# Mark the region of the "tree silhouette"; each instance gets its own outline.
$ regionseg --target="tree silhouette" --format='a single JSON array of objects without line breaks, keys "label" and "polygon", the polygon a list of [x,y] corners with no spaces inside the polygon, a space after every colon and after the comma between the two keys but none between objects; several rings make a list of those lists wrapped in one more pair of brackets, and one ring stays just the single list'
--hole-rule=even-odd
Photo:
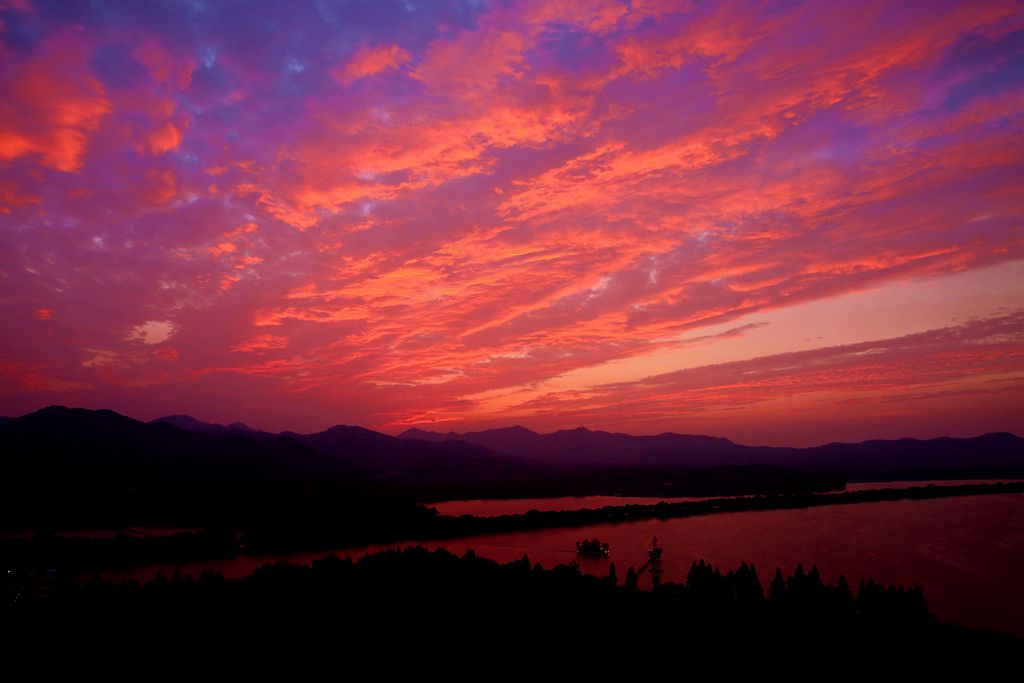
[{"label": "tree silhouette", "polygon": [[634,592],[638,591],[638,580],[636,572],[633,566],[630,566],[627,571],[624,584],[624,588],[629,591]]},{"label": "tree silhouette", "polygon": [[784,601],[786,596],[786,583],[780,568],[777,568],[775,575],[771,583],[770,590],[770,600],[774,603],[781,605]]}]

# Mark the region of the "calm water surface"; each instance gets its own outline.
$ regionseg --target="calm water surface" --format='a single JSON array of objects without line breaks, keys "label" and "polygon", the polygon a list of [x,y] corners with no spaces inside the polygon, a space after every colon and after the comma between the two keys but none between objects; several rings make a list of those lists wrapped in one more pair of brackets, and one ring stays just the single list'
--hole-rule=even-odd
[{"label": "calm water surface", "polygon": [[[661,502],[684,502],[706,500],[710,497],[631,497],[609,496],[571,497],[450,501],[428,504],[441,514],[455,516],[468,514],[483,517],[490,517],[513,514],[524,514],[530,510],[547,511],[573,510],[635,504],[640,505],[649,505]],[[916,486],[935,485],[985,484],[989,483],[1019,481],[1014,479],[991,479],[985,480],[890,481],[885,482],[849,483],[845,491],[872,490],[890,488],[904,488]],[[716,496],[713,498],[725,498],[730,496]]]},{"label": "calm water surface", "polygon": [[[629,566],[643,563],[652,537],[657,536],[664,551],[665,581],[682,581],[694,560],[703,559],[725,570],[735,568],[742,560],[756,565],[763,584],[767,585],[777,566],[790,573],[799,562],[806,567],[816,564],[825,580],[834,582],[842,572],[854,587],[861,578],[873,578],[886,584],[921,586],[933,612],[946,621],[1024,635],[1024,494],[1003,494],[914,501],[910,500],[801,509],[728,513],[688,518],[597,525],[586,527],[488,535],[420,544],[430,548],[443,547],[460,554],[472,547],[480,555],[504,562],[524,555],[548,568],[575,559],[587,573],[605,574],[611,560],[622,578]],[[105,578],[151,579],[158,571],[196,575],[205,570],[218,570],[230,578],[245,576],[264,563],[282,560],[307,563],[326,554],[317,552],[268,557],[243,556],[229,560],[143,567],[103,574]],[[576,540],[594,537],[611,544],[611,559],[579,558],[574,551]],[[361,554],[395,546],[387,545],[335,553],[355,558]]]}]

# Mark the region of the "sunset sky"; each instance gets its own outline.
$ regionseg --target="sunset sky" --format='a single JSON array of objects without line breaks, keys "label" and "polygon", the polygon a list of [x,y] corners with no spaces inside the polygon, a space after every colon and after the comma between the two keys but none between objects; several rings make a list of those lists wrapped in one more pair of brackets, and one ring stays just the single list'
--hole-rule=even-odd
[{"label": "sunset sky", "polygon": [[15,416],[53,403],[115,410],[143,420],[174,412],[275,430],[313,431],[341,422],[396,433],[410,427],[458,431],[519,424],[541,431],[583,426],[642,434],[672,431],[721,435],[743,443],[800,445],[881,437],[1024,433],[1024,5],[1016,1],[919,2],[431,1],[298,2],[0,0],[0,414]]}]

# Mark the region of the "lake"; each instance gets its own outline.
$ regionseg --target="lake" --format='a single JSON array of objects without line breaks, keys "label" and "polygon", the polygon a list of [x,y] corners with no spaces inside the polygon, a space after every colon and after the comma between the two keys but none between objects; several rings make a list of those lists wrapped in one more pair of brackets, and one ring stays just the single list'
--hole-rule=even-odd
[{"label": "lake", "polygon": [[[651,505],[662,501],[671,503],[707,500],[714,498],[726,498],[731,496],[693,497],[633,497],[611,496],[583,496],[575,497],[469,500],[448,501],[428,504],[441,514],[453,516],[458,516],[467,514],[482,517],[490,517],[515,514],[524,514],[530,510],[547,511],[573,510],[624,505]],[[936,485],[987,484],[991,483],[1020,481],[1015,479],[987,479],[985,480],[959,480],[903,481],[849,483],[844,491],[838,491],[830,493],[891,488],[905,488],[917,486]]]},{"label": "lake", "polygon": [[[755,565],[766,589],[777,566],[787,574],[799,563],[818,566],[824,580],[834,582],[843,572],[854,588],[861,578],[872,578],[887,585],[920,585],[933,612],[945,621],[977,627],[997,629],[1024,637],[1024,494],[1001,494],[924,500],[909,500],[794,509],[729,513],[686,518],[597,525],[577,528],[505,533],[419,544],[428,548],[443,547],[460,554],[472,547],[480,555],[503,562],[527,556],[547,567],[576,560],[587,573],[607,574],[609,561],[615,562],[620,580],[630,565],[640,567],[654,535],[664,549],[664,581],[682,581],[694,560],[703,559],[725,570],[736,568],[742,560]],[[142,567],[102,573],[105,578],[147,580],[158,571],[197,575],[205,570],[216,570],[231,578],[245,576],[264,563],[282,560],[305,563],[325,555],[322,551],[281,556],[242,556],[228,560]],[[582,558],[575,554],[575,540],[594,537],[611,544],[610,559]],[[397,545],[392,544],[336,552],[340,556],[356,556]],[[640,586],[650,586],[646,576]]]}]

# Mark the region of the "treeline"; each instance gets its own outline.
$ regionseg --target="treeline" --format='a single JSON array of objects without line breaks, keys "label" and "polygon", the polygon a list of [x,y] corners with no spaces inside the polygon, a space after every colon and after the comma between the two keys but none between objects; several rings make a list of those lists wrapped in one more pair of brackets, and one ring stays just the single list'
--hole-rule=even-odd
[{"label": "treeline", "polygon": [[42,599],[15,602],[4,617],[22,639],[43,638],[52,645],[69,638],[99,638],[114,644],[152,637],[181,654],[184,647],[214,636],[219,647],[229,644],[327,642],[346,663],[377,648],[399,658],[414,650],[456,660],[485,653],[506,658],[567,662],[637,661],[637,656],[664,657],[670,667],[810,671],[822,666],[866,673],[881,665],[914,672],[985,673],[1009,671],[1021,644],[1014,638],[941,624],[928,610],[922,591],[863,583],[854,592],[842,577],[835,585],[824,582],[815,567],[808,572],[801,567],[787,577],[777,570],[766,591],[754,567],[746,564],[726,573],[703,562],[694,563],[685,582],[647,591],[617,579],[614,564],[605,578],[584,574],[575,562],[546,570],[526,557],[503,565],[469,552],[462,556],[415,547],[366,555],[356,561],[329,556],[310,565],[273,564],[237,581],[209,572],[197,577],[175,575],[146,582],[62,581]]}]

